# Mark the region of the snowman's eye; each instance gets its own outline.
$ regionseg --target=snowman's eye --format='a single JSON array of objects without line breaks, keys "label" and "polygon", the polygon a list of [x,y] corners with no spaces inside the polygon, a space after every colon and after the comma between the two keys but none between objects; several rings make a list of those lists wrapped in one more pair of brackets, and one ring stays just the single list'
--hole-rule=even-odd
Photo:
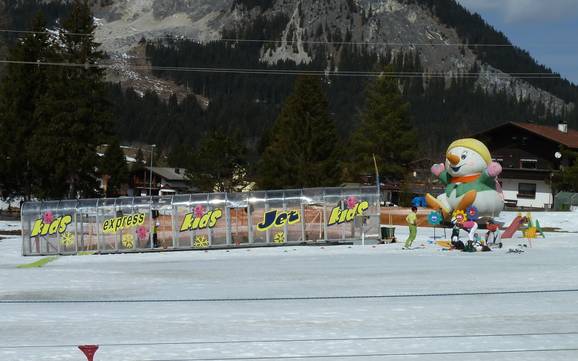
[{"label": "snowman's eye", "polygon": [[463,155],[462,153],[461,159],[464,160],[466,159],[467,155],[465,152]]}]

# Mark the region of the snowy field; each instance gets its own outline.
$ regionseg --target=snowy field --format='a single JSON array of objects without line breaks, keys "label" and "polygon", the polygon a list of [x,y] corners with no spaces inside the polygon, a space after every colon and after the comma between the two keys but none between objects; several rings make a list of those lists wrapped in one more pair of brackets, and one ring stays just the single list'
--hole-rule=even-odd
[{"label": "snowy field", "polygon": [[[538,220],[542,228],[556,228],[561,232],[573,232],[578,233],[578,212],[530,212],[530,214],[533,220]],[[528,212],[501,212],[500,217],[496,218],[497,221],[503,222],[506,226],[511,224],[512,220],[520,213],[524,216],[527,216]]]},{"label": "snowy field", "polygon": [[16,197],[9,202],[5,200],[1,199],[0,200],[0,210],[6,210],[10,207],[19,207],[21,200],[21,198],[20,197]]},{"label": "snowy field", "polygon": [[2,232],[9,232],[18,231],[22,228],[19,222],[11,221],[0,221],[0,237]]},{"label": "snowy field", "polygon": [[[0,237],[0,361],[85,360],[74,344],[100,344],[95,361],[190,360],[276,360],[291,359],[356,360],[524,360],[578,360],[578,233],[549,233],[546,239],[533,240],[531,248],[517,245],[528,243],[522,239],[507,240],[504,249],[474,254],[444,251],[428,242],[434,230],[422,228],[414,245],[426,248],[407,251],[401,250],[401,244],[372,246],[300,247],[200,252],[180,252],[151,254],[61,257],[41,268],[22,269],[15,266],[40,259],[20,256],[20,239]],[[562,218],[536,214],[543,226],[558,227]],[[396,234],[404,239],[408,228],[396,226]],[[524,253],[507,253],[510,248],[522,249]],[[568,212],[570,223],[578,223]]]}]

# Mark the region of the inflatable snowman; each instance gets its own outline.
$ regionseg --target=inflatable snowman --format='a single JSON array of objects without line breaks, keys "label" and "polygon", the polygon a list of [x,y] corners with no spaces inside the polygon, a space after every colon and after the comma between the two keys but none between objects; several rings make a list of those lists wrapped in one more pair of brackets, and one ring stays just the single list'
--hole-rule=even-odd
[{"label": "inflatable snowman", "polygon": [[497,217],[504,207],[504,200],[501,188],[496,178],[503,170],[500,164],[493,162],[489,151],[483,143],[475,139],[468,138],[454,141],[447,149],[445,163],[433,165],[431,171],[446,187],[445,192],[436,198],[429,194],[426,195],[426,201],[429,207],[436,210],[441,210],[446,219],[456,210],[464,210],[472,206],[476,207],[480,216]]}]

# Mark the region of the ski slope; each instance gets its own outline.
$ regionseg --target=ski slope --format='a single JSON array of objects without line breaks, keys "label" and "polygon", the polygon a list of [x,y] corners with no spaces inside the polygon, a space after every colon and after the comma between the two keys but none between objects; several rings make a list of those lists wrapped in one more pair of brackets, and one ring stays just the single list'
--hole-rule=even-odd
[{"label": "ski slope", "polygon": [[[555,228],[562,232],[574,232],[578,233],[578,212],[574,211],[575,212],[530,212],[533,220],[538,220],[542,228]],[[497,221],[504,222],[505,227],[507,227],[519,213],[523,216],[527,216],[528,212],[515,212],[509,211],[507,212],[501,212],[500,217],[496,218]]]},{"label": "ski slope", "polygon": [[18,231],[22,228],[21,227],[19,222],[9,221],[0,221],[0,233],[4,231],[5,232],[9,232]]},{"label": "ski slope", "polygon": [[[405,252],[399,244],[371,246],[300,247],[200,252],[179,252],[150,254],[62,257],[40,268],[22,269],[15,266],[39,259],[20,256],[20,239],[0,237],[0,361],[85,360],[74,344],[100,344],[95,361],[312,359],[333,360],[578,360],[578,235],[574,233],[548,233],[546,239],[533,240],[531,248],[517,245],[527,243],[521,239],[506,240],[505,249],[475,254],[443,251],[429,242],[434,229],[420,228],[415,245],[425,248]],[[403,240],[408,228],[397,226],[396,233]],[[523,253],[508,253],[508,248],[521,248]]]}]

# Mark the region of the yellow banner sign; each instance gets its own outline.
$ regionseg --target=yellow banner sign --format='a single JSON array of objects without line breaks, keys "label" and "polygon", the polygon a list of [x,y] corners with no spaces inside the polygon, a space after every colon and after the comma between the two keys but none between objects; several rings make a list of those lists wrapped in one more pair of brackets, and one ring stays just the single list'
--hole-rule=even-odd
[{"label": "yellow banner sign", "polygon": [[135,214],[118,217],[113,218],[105,220],[102,226],[103,233],[115,233],[120,230],[139,226],[144,224],[145,218],[145,213],[138,213]]},{"label": "yellow banner sign", "polygon": [[367,201],[363,201],[356,204],[352,208],[344,210],[339,206],[332,209],[329,219],[328,226],[331,226],[337,224],[341,224],[353,221],[356,216],[361,215],[369,208],[369,204]]},{"label": "yellow banner sign", "polygon": [[273,227],[282,227],[286,224],[291,225],[297,223],[301,220],[300,213],[297,211],[280,211],[275,210],[264,213],[264,217],[263,222],[257,225],[257,229],[260,231],[265,231]]},{"label": "yellow banner sign", "polygon": [[180,232],[182,232],[215,227],[218,221],[222,216],[223,214],[221,209],[215,209],[204,214],[200,217],[195,217],[195,212],[187,213],[184,218],[180,228]]},{"label": "yellow banner sign", "polygon": [[72,217],[69,215],[65,215],[60,217],[52,219],[52,217],[48,218],[49,222],[46,218],[42,218],[35,220],[31,233],[31,237],[40,236],[44,236],[64,233],[66,231],[67,227],[72,221]]}]

